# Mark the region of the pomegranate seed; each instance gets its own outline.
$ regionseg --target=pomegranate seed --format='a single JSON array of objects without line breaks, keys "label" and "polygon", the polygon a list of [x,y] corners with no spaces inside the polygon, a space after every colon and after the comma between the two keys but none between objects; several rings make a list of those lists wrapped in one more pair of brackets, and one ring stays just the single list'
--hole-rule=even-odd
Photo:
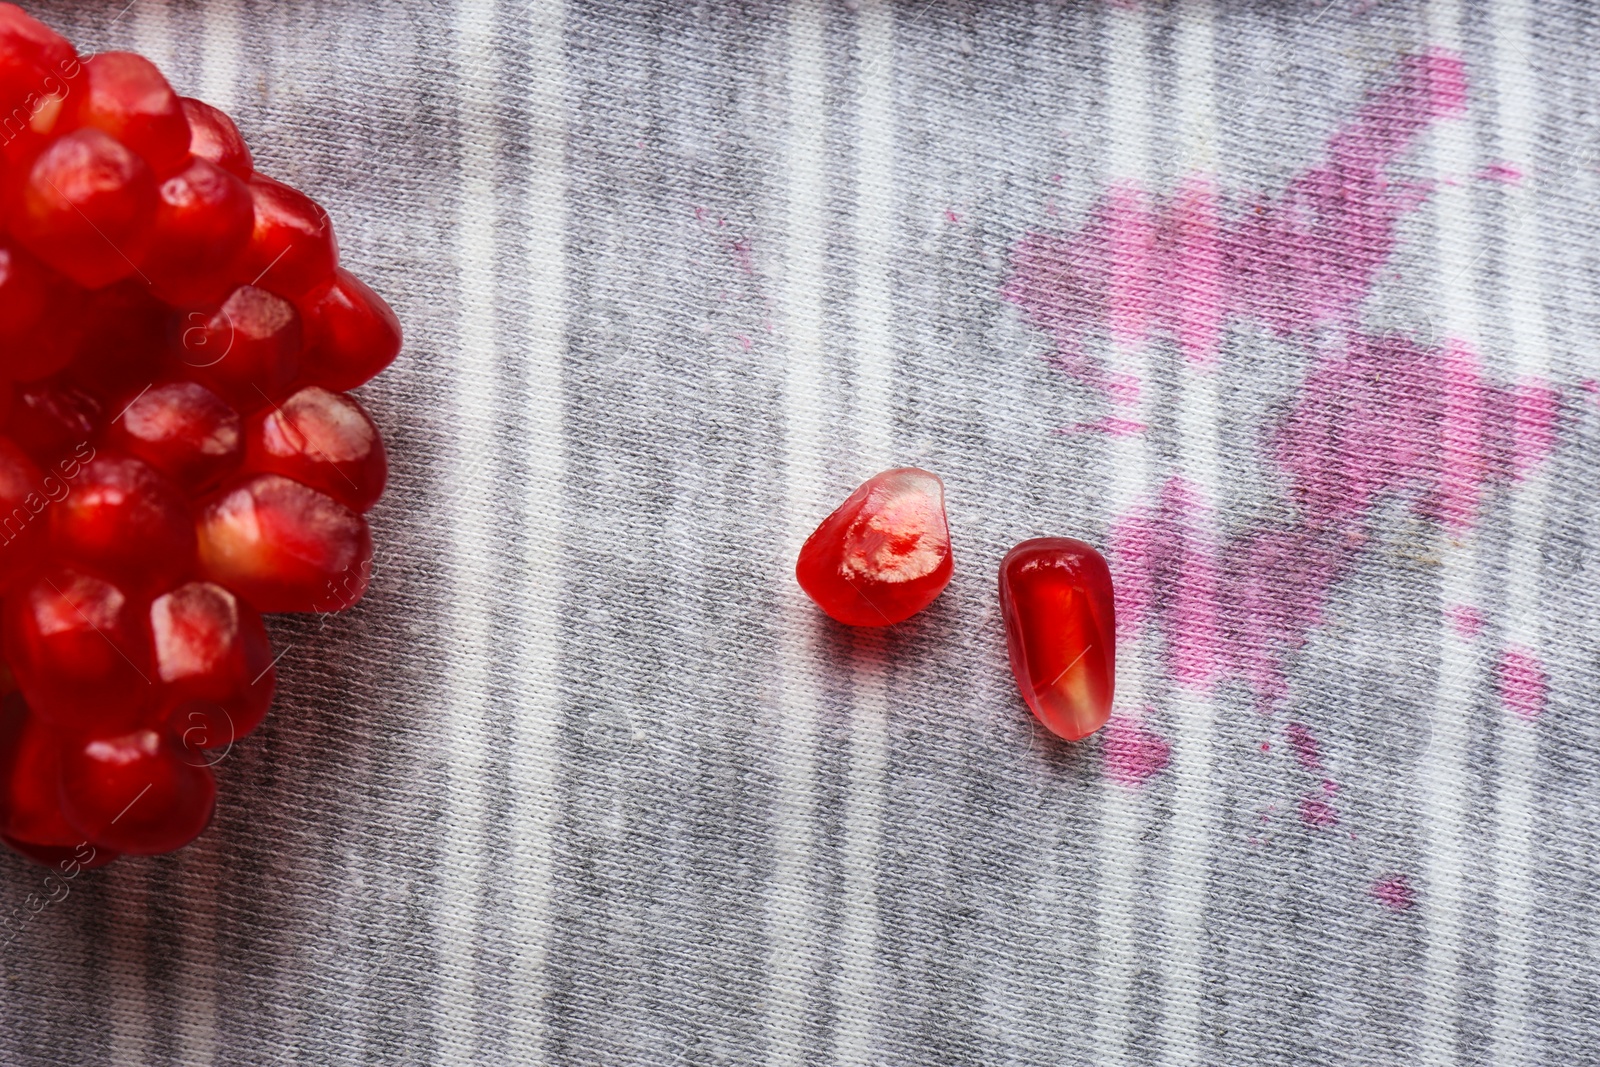
[{"label": "pomegranate seed", "polygon": [[196,99],[182,97],[180,102],[189,124],[190,138],[189,151],[196,158],[205,160],[243,179],[249,179],[253,170],[253,161],[248,147],[232,119],[220,110]]},{"label": "pomegranate seed", "polygon": [[332,278],[337,264],[337,248],[331,223],[325,210],[302,192],[257,173],[248,180],[254,207],[254,229],[250,242],[243,251],[237,273],[254,284],[290,299],[300,299]]},{"label": "pomegranate seed", "polygon": [[190,380],[151,385],[120,405],[120,415],[112,421],[105,435],[108,443],[142,459],[168,476],[190,495],[208,489],[239,465],[244,455],[241,416],[204,386]]},{"label": "pomegranate seed", "polygon": [[132,278],[85,295],[72,314],[82,315],[81,333],[70,375],[74,383],[103,400],[135,383],[142,387],[151,381],[161,357],[165,356],[164,340],[170,309],[151,296],[141,281]]},{"label": "pomegranate seed", "polygon": [[1005,625],[1011,666],[1022,697],[1044,726],[1061,738],[1072,741],[1087,737],[1106,723],[1110,715],[1114,686],[1115,650],[1115,615],[1111,575],[1103,558],[1091,545],[1070,538],[1037,538],[1019,544],[1004,557],[999,570],[1000,605]]},{"label": "pomegranate seed", "polygon": [[246,470],[277,473],[322,492],[360,513],[373,506],[383,491],[387,472],[386,456],[378,430],[364,410],[353,398],[311,385],[252,418],[248,431]]},{"label": "pomegranate seed", "polygon": [[234,591],[264,613],[338,611],[355,604],[364,593],[370,574],[371,537],[363,517],[324,494],[276,474],[258,474],[217,494],[202,510],[198,523],[200,568],[203,576]]},{"label": "pomegranate seed", "polygon": [[178,171],[189,154],[190,131],[178,98],[154,64],[136,53],[106,52],[94,56],[83,63],[84,78],[68,99],[66,121],[71,128],[84,127],[104,132],[141,156],[158,177]]},{"label": "pomegranate seed", "polygon": [[253,208],[249,191],[237,176],[203,159],[194,159],[187,167],[160,184],[157,207],[141,269],[156,293],[165,301],[178,307],[220,303],[229,294],[230,280],[225,270],[250,238],[253,226]]},{"label": "pomegranate seed", "polygon": [[20,694],[12,693],[0,703],[0,817],[0,833],[16,841],[38,846],[70,847],[82,841],[84,836],[68,824],[61,811],[59,745],[57,735],[29,710]]},{"label": "pomegranate seed", "polygon": [[8,589],[39,560],[43,550],[45,528],[40,516],[51,500],[52,491],[65,494],[67,488],[55,478],[48,484],[29,457],[9,439],[0,437],[0,592]]},{"label": "pomegranate seed", "polygon": [[93,844],[129,854],[158,854],[182,847],[203,831],[211,819],[216,789],[210,769],[185,759],[183,749],[170,732],[146,728],[120,736],[95,738],[64,744],[61,757],[62,807],[68,822]]},{"label": "pomegranate seed", "polygon": [[[46,268],[19,248],[0,242],[0,340],[17,341],[27,336],[44,316],[49,304],[52,284]],[[16,357],[16,348],[8,345],[6,364],[7,376],[17,377],[10,366]],[[36,376],[24,374],[24,378]]]},{"label": "pomegranate seed", "polygon": [[184,376],[199,381],[241,411],[252,411],[282,393],[295,376],[302,343],[301,321],[293,305],[274,293],[248,285],[236,288],[220,308],[210,314],[190,313],[179,335],[176,350],[176,367]]},{"label": "pomegranate seed", "polygon": [[100,401],[67,378],[53,378],[18,386],[7,423],[7,435],[41,466],[52,467],[69,455],[79,462],[92,458],[94,451],[90,443],[97,432],[102,413]]},{"label": "pomegranate seed", "polygon": [[190,750],[225,747],[253,731],[266,715],[276,681],[271,648],[261,617],[250,606],[214,583],[190,582],[154,600],[150,615],[157,669],[163,686],[169,727]]},{"label": "pomegranate seed", "polygon": [[4,605],[4,654],[29,705],[43,720],[63,731],[88,733],[124,730],[145,724],[155,703],[156,693],[144,621],[145,608],[119,586],[81,571],[54,566],[7,596]]},{"label": "pomegranate seed", "polygon": [[72,480],[70,493],[49,509],[51,551],[112,577],[126,588],[158,589],[193,568],[196,540],[187,502],[178,487],[153,467],[138,458],[106,450],[84,465]]},{"label": "pomegranate seed", "polygon": [[9,197],[10,233],[30,252],[83,287],[97,288],[135,273],[135,264],[156,209],[157,196],[154,177],[143,159],[101,130],[83,129],[55,140],[38,156]]},{"label": "pomegranate seed", "polygon": [[878,626],[896,624],[923,609],[941,593],[952,577],[953,565],[941,480],[929,472],[912,467],[883,472],[863,484],[820,524],[801,549],[795,573],[802,588],[832,619],[855,626]]},{"label": "pomegranate seed", "polygon": [[309,347],[304,362],[305,380],[338,393],[359,387],[387,367],[397,355],[403,343],[400,322],[385,301],[357,278],[340,269],[331,282],[309,298],[303,306]]},{"label": "pomegranate seed", "polygon": [[0,114],[6,117],[0,128],[0,149],[11,161],[27,158],[54,129],[67,97],[83,72],[74,50],[66,40],[22,12],[15,4],[0,4]]}]

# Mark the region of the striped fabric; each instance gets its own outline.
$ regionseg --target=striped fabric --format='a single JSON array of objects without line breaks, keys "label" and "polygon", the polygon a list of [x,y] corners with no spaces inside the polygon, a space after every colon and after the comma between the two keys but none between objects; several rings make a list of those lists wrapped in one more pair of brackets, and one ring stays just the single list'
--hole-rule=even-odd
[{"label": "striped fabric", "polygon": [[[373,592],[346,616],[275,620],[281,692],[269,723],[223,763],[217,823],[186,852],[84,875],[9,942],[0,1023],[3,1064],[963,1065],[968,1064],[1593,1064],[1600,1061],[1600,678],[1600,270],[1600,9],[1584,0],[1125,0],[644,0],[307,3],[290,0],[33,3],[86,51],[132,46],[238,117],[262,167],[329,205],[348,265],[393,301],[408,330],[407,353],[363,394],[391,444],[392,489],[377,510]],[[1120,585],[1119,701],[1113,725],[1085,744],[1055,743],[1029,719],[1009,680],[993,584],[997,560],[1019,539],[1076,535],[1105,547]],[[932,609],[887,633],[827,625],[792,582],[804,534],[862,478],[901,463],[931,467],[947,480],[958,576]],[[39,890],[40,869],[0,862],[11,908]]]}]

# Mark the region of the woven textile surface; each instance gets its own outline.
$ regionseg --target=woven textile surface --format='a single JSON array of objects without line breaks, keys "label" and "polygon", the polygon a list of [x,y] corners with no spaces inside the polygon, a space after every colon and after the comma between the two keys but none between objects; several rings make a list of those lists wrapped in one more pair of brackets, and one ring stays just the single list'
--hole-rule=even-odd
[{"label": "woven textile surface", "polygon": [[[217,822],[183,853],[80,875],[67,898],[31,914],[42,869],[0,860],[9,922],[0,1040],[3,1064],[1498,1064],[1600,1063],[1600,592],[1600,210],[1600,7],[1578,0],[1185,0],[1109,3],[1008,0],[558,0],[445,3],[140,0],[28,5],[87,51],[132,47],[238,119],[263,169],[327,204],[348,266],[392,301],[408,331],[401,360],[361,392],[390,444],[391,490],[376,510],[372,592],[348,614],[273,620],[280,692],[269,722],[223,761]],[[1069,746],[1038,729],[1010,681],[995,593],[996,563],[1019,539],[1080,536],[1105,550],[1119,588],[1118,699],[1110,727]],[[852,632],[822,618],[793,583],[793,557],[809,530],[866,476],[911,463],[945,478],[958,573],[939,602],[898,628]]]}]

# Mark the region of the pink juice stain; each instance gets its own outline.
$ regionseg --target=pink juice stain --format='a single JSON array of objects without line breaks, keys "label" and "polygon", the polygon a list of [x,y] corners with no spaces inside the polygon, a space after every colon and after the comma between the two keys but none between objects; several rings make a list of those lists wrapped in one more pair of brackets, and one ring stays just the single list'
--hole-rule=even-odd
[{"label": "pink juice stain", "polygon": [[1113,717],[1108,726],[1103,751],[1106,770],[1113,780],[1126,785],[1137,785],[1158,773],[1166,767],[1170,758],[1170,744],[1138,718]]},{"label": "pink juice stain", "polygon": [[1547,696],[1547,679],[1542,665],[1534,653],[1522,648],[1512,647],[1504,650],[1497,667],[1498,685],[1501,702],[1508,711],[1526,720],[1535,720],[1543,714]]},{"label": "pink juice stain", "polygon": [[1370,895],[1382,906],[1396,913],[1405,912],[1415,904],[1415,892],[1408,878],[1402,874],[1394,874],[1376,880],[1370,888]]}]

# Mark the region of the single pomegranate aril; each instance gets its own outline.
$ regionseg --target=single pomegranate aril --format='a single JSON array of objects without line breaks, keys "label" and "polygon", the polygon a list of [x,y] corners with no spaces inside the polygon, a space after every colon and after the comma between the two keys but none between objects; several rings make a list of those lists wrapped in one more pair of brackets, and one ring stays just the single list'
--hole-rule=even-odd
[{"label": "single pomegranate aril", "polygon": [[253,205],[247,188],[239,177],[204,159],[193,159],[186,168],[166,179],[159,187],[157,207],[140,269],[154,290],[165,302],[177,306],[198,306],[222,302],[233,285],[225,270],[249,239],[253,228]]},{"label": "single pomegranate aril", "polygon": [[143,158],[155,174],[162,177],[179,169],[189,154],[190,131],[178,98],[156,66],[140,55],[124,52],[104,52],[83,62],[83,79],[68,98],[66,122],[72,127],[94,128],[109,135]]},{"label": "single pomegranate aril", "polygon": [[61,811],[59,745],[57,735],[32,713],[19,693],[11,693],[0,704],[0,834],[17,841],[39,846],[72,846],[83,840],[82,834],[68,824]]},{"label": "single pomegranate aril", "polygon": [[403,341],[400,323],[387,303],[360,280],[340,268],[330,283],[307,299],[303,306],[307,335],[307,352],[303,362],[304,380],[338,393],[360,386],[387,367],[399,352]]},{"label": "single pomegranate aril", "polygon": [[236,288],[220,308],[210,314],[190,313],[182,324],[176,351],[176,369],[186,377],[201,382],[242,412],[254,410],[282,393],[294,378],[303,341],[300,318],[292,303],[271,292],[248,285]]},{"label": "single pomegranate aril", "polygon": [[999,570],[1000,603],[1006,631],[1011,666],[1022,697],[1041,722],[1055,735],[1071,742],[1087,737],[1106,723],[1110,715],[1114,689],[1115,651],[1115,615],[1112,578],[1103,557],[1088,543],[1068,538],[1037,538],[1019,544],[1004,557]]},{"label": "single pomegranate aril", "polygon": [[330,497],[280,475],[259,474],[220,492],[203,508],[198,522],[200,569],[204,577],[230,589],[264,613],[339,611],[354,605],[365,592],[371,565],[371,538],[365,519]]},{"label": "single pomegranate aril", "polygon": [[[14,342],[27,336],[39,323],[49,306],[52,281],[43,265],[19,248],[0,242],[0,340]],[[16,361],[15,346],[8,344],[0,369],[6,377],[30,378],[35,375],[15,373],[14,366]]]},{"label": "single pomegranate aril", "polygon": [[52,467],[69,455],[81,463],[94,456],[91,442],[97,431],[102,412],[100,401],[71,381],[62,377],[21,384],[16,390],[5,433],[42,467]]},{"label": "single pomegranate aril", "polygon": [[63,745],[61,760],[62,807],[67,820],[94,845],[130,854],[160,854],[183,846],[204,830],[211,818],[215,796],[215,782],[209,768],[185,759],[185,749],[165,730],[143,729],[119,736],[95,738]]},{"label": "single pomegranate aril", "polygon": [[387,471],[386,457],[379,431],[355,399],[313,386],[303,388],[277,405],[253,416],[247,432],[247,471],[278,473],[322,492],[358,512],[367,511],[383,492]]},{"label": "single pomegranate aril", "polygon": [[0,2],[0,116],[4,116],[0,148],[10,160],[27,158],[56,126],[67,96],[75,89],[83,69],[70,43],[11,4]]},{"label": "single pomegranate aril", "polygon": [[190,582],[154,600],[150,615],[157,669],[163,686],[168,726],[187,750],[223,748],[253,731],[265,717],[276,685],[271,647],[259,613],[226,590],[212,583]]},{"label": "single pomegranate aril", "polygon": [[190,130],[189,152],[196,158],[205,160],[243,179],[249,179],[253,170],[253,161],[249,150],[235,123],[222,111],[197,99],[181,98],[180,102]]},{"label": "single pomegranate aril", "polygon": [[244,455],[242,418],[215,394],[195,381],[161,382],[138,392],[132,399],[123,401],[105,433],[108,444],[133,454],[165,474],[190,495],[211,487],[240,464]]},{"label": "single pomegranate aril", "polygon": [[113,583],[84,572],[57,566],[45,571],[10,594],[4,604],[4,654],[31,709],[49,724],[64,732],[85,733],[124,730],[145,724],[157,697],[146,632],[146,607]]},{"label": "single pomegranate aril", "polygon": [[108,450],[100,453],[77,473],[65,498],[49,509],[52,551],[116,579],[126,588],[157,589],[193,568],[196,538],[187,503],[178,487],[145,461]]},{"label": "single pomegranate aril", "polygon": [[240,259],[236,273],[250,283],[291,299],[300,299],[332,278],[337,262],[337,248],[331,223],[325,210],[305,194],[257,173],[248,182],[254,206],[254,231]]},{"label": "single pomegranate aril", "polygon": [[41,559],[45,537],[45,523],[41,515],[59,495],[68,491],[58,478],[46,481],[29,457],[9,439],[0,437],[0,592],[8,589]]},{"label": "single pomegranate aril", "polygon": [[80,285],[94,289],[133,274],[157,203],[156,181],[144,160],[112,137],[98,130],[83,129],[55,140],[39,155],[10,199],[9,224],[13,236],[34,255]]},{"label": "single pomegranate aril", "polygon": [[941,480],[935,474],[915,468],[900,468],[881,473],[861,485],[819,525],[802,547],[796,569],[798,583],[820,608],[839,622],[862,627],[896,624],[923,609],[941,593],[952,577],[953,562]]}]

